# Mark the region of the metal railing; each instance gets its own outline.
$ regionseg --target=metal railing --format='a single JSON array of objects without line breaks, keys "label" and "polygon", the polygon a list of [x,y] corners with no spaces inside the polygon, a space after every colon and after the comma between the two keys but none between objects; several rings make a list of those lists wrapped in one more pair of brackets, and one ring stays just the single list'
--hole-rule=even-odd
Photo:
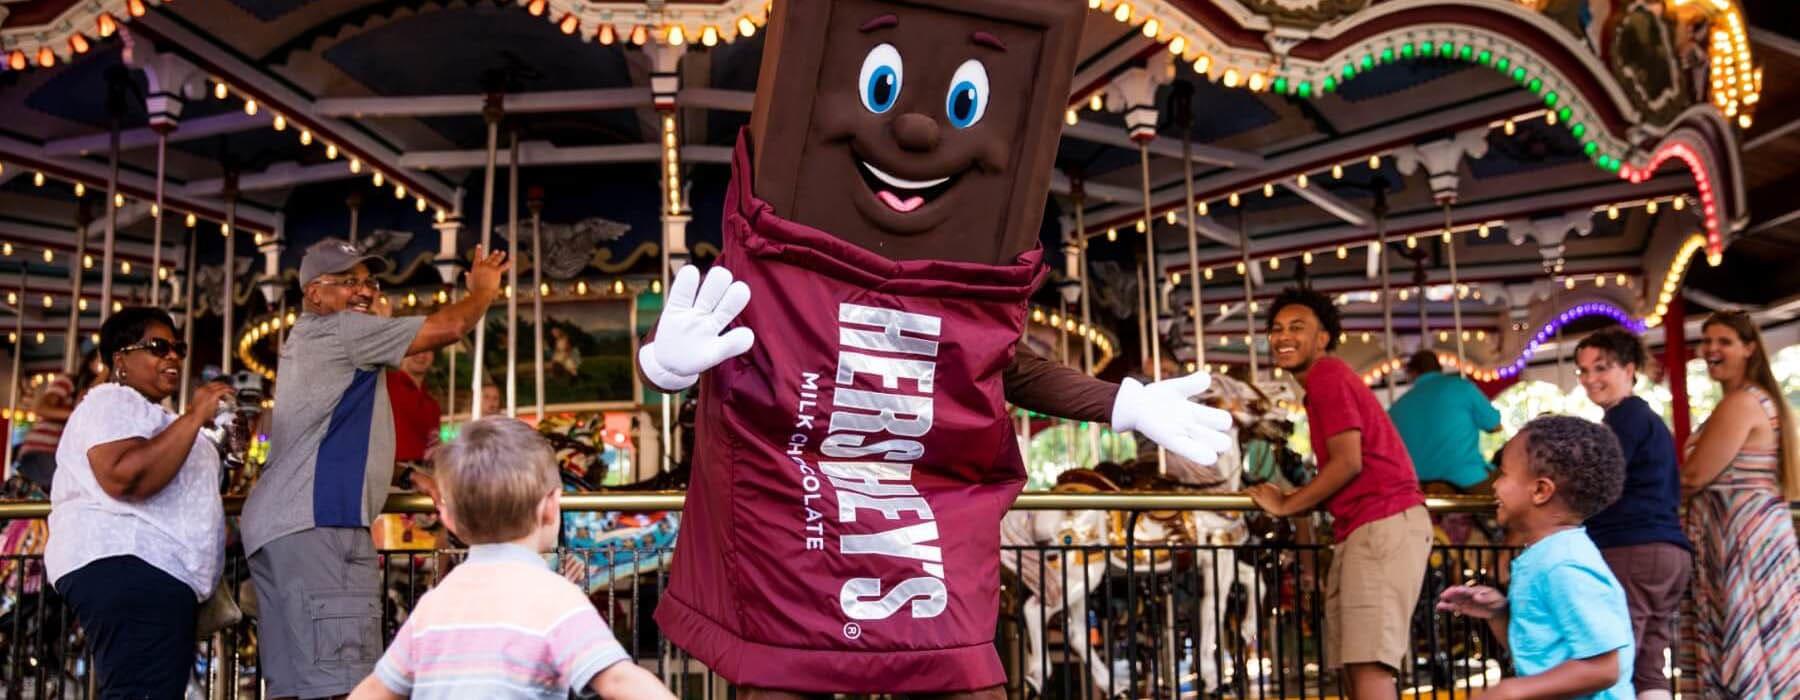
[{"label": "metal railing", "polygon": [[[1019,494],[1012,510],[1110,510],[1133,511],[1185,510],[1241,512],[1258,510],[1249,497],[1235,494],[1186,494],[1159,492],[1121,492],[1111,493],[1074,493],[1030,492]],[[685,491],[647,491],[643,492],[609,492],[563,493],[561,504],[564,512],[649,512],[682,510],[685,502]],[[1469,496],[1427,496],[1425,506],[1434,513],[1493,511],[1494,503],[1491,497]],[[48,518],[51,506],[48,501],[0,500],[0,520]],[[427,495],[406,493],[391,495],[384,506],[384,513],[433,513],[435,508]],[[224,496],[223,501],[227,516],[239,515],[245,500],[244,496]]]},{"label": "metal railing", "polygon": [[[1129,539],[1101,544],[1044,544],[1002,547],[1002,613],[995,640],[1008,673],[1007,695],[1014,698],[1166,698],[1210,696],[1249,699],[1340,697],[1340,689],[1323,656],[1325,586],[1329,546],[1254,540],[1233,544],[1137,542]],[[1436,613],[1432,605],[1442,588],[1475,579],[1503,587],[1509,549],[1501,546],[1435,546],[1409,630],[1413,641],[1399,684],[1414,697],[1460,698],[1509,674],[1510,663],[1483,623]],[[74,617],[44,580],[41,556],[0,557],[0,692],[7,698],[91,698],[92,664]],[[729,686],[664,639],[650,617],[667,582],[666,549],[607,548],[558,550],[558,562],[580,561],[574,574],[637,663],[653,670],[682,698],[728,698]],[[1233,495],[1027,493],[1018,498],[1018,510],[1124,511],[1125,531],[1135,533],[1139,516],[1168,517],[1167,511],[1253,511],[1249,498]],[[253,625],[249,620],[197,645],[191,698],[263,698]],[[462,550],[381,551],[384,638],[389,640],[415,602],[464,557]],[[566,494],[564,511],[674,511],[682,507],[682,492]],[[1436,513],[1479,513],[1492,507],[1490,498],[1432,497],[1427,506]],[[48,503],[0,502],[0,519],[45,517]],[[390,497],[388,513],[431,512],[429,498],[408,494]],[[247,580],[242,554],[228,553],[227,583]],[[227,499],[228,512],[237,513],[242,499]]]}]

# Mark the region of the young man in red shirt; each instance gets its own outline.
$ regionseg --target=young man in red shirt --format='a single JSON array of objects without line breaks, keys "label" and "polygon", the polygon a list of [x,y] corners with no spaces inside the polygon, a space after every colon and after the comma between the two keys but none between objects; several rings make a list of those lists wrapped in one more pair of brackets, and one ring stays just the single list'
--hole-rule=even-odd
[{"label": "young man in red shirt", "polygon": [[1320,470],[1309,484],[1286,494],[1268,483],[1250,488],[1249,496],[1268,513],[1283,517],[1305,513],[1323,504],[1333,517],[1336,544],[1327,582],[1324,650],[1328,666],[1344,669],[1343,685],[1354,700],[1389,700],[1397,698],[1396,674],[1409,650],[1409,630],[1432,542],[1432,530],[1414,468],[1398,434],[1376,397],[1346,363],[1330,354],[1341,331],[1337,310],[1329,298],[1309,289],[1287,289],[1273,303],[1268,339],[1275,366],[1293,373],[1303,385],[1312,448]]}]

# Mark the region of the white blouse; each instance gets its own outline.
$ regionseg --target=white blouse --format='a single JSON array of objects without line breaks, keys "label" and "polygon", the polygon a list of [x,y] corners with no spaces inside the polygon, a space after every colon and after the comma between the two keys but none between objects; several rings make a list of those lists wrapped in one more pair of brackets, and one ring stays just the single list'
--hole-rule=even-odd
[{"label": "white blouse", "polygon": [[52,583],[96,560],[123,555],[134,556],[187,584],[201,601],[210,595],[223,567],[224,517],[219,490],[221,462],[215,445],[198,434],[179,472],[158,494],[137,503],[113,499],[100,486],[87,457],[90,447],[131,438],[151,438],[169,426],[177,417],[128,386],[109,382],[91,389],[69,417],[57,449],[45,567]]}]

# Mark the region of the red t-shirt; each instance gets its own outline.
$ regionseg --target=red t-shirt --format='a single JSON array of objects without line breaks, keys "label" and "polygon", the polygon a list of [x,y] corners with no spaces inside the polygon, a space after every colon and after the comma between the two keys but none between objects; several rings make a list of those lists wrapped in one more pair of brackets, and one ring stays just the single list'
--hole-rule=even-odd
[{"label": "red t-shirt", "polygon": [[702,375],[693,473],[667,590],[659,602],[655,618],[668,638],[735,684],[812,693],[936,693],[1001,686],[1007,675],[993,644],[999,598],[999,523],[1027,477],[1003,395],[1003,378],[1023,329],[1029,294],[1043,279],[1042,249],[1034,249],[1006,266],[922,260],[895,262],[816,229],[781,219],[752,195],[748,152],[740,139],[723,219],[724,246],[718,262],[751,287],[752,296],[736,323],[755,329],[755,346]]},{"label": "red t-shirt", "polygon": [[1326,505],[1334,520],[1334,531],[1337,541],[1342,542],[1358,527],[1425,503],[1414,468],[1399,434],[1373,393],[1347,364],[1338,358],[1328,356],[1317,361],[1307,373],[1305,383],[1305,404],[1312,448],[1321,467],[1330,460],[1327,439],[1350,429],[1361,432],[1362,469],[1356,477],[1328,500]]},{"label": "red t-shirt", "polygon": [[439,404],[423,387],[417,384],[404,371],[390,370],[386,375],[395,428],[395,462],[418,462],[424,460],[427,448],[434,443],[438,434],[441,411]]}]

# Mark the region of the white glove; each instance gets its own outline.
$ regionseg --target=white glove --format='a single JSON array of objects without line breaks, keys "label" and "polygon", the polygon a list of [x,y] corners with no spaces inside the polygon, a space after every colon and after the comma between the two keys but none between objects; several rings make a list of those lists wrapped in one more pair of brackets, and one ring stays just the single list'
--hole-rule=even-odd
[{"label": "white glove", "polygon": [[702,281],[697,267],[689,265],[680,269],[671,285],[664,309],[657,323],[655,340],[643,346],[638,353],[639,365],[650,382],[665,392],[678,392],[694,384],[701,373],[750,349],[754,342],[754,332],[744,326],[720,334],[745,308],[750,298],[750,288],[742,282],[735,282],[727,269],[714,265]]},{"label": "white glove", "polygon": [[1128,377],[1121,384],[1114,403],[1111,423],[1115,431],[1135,430],[1179,456],[1204,466],[1216,463],[1218,455],[1229,450],[1233,440],[1226,432],[1233,425],[1230,413],[1192,402],[1188,398],[1200,394],[1210,386],[1210,374],[1199,372],[1146,385]]}]

